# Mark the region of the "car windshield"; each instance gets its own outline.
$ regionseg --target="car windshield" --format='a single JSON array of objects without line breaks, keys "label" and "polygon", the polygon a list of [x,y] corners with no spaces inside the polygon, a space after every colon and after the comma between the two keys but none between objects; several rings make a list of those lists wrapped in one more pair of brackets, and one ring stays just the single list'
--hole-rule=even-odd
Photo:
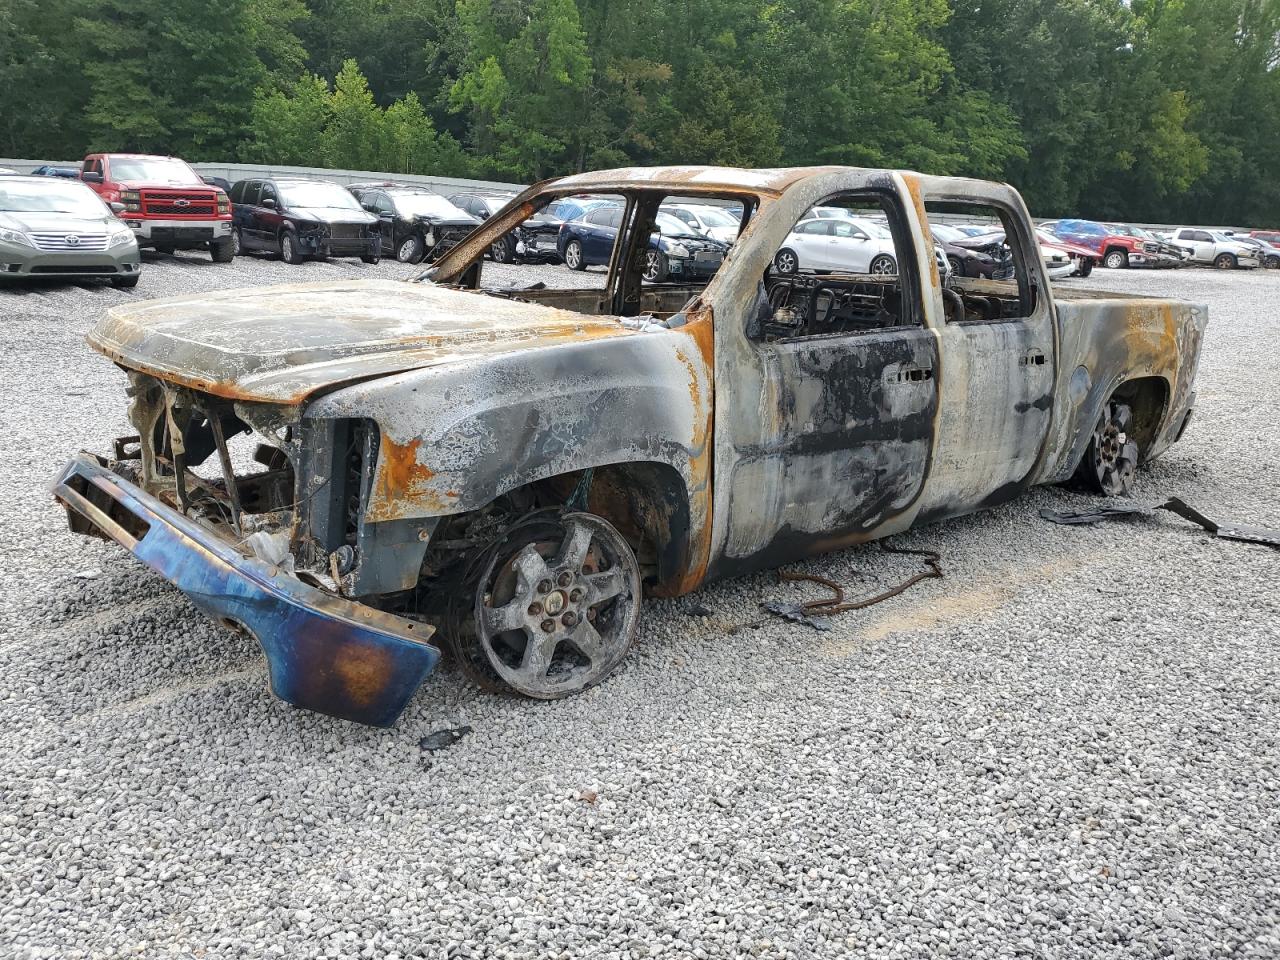
[{"label": "car windshield", "polygon": [[141,158],[114,157],[110,159],[110,174],[113,179],[119,181],[143,181],[157,183],[203,185],[203,182],[190,166],[180,159],[155,157]]},{"label": "car windshield", "polygon": [[671,214],[660,212],[655,216],[655,225],[662,234],[668,236],[679,236],[694,237],[698,235],[690,226]]},{"label": "car windshield", "polygon": [[953,227],[942,224],[930,224],[931,231],[936,239],[950,243],[958,239],[964,239],[966,235],[961,231]]},{"label": "car windshield", "polygon": [[464,213],[442,196],[424,193],[394,195],[393,199],[396,209],[402,214],[408,216],[430,216],[444,218],[461,219],[465,217]]},{"label": "car windshield", "polygon": [[868,220],[857,219],[852,221],[860,228],[873,237],[880,239],[891,239],[891,233],[887,226]]},{"label": "car windshield", "polygon": [[105,205],[89,187],[79,183],[50,180],[37,183],[18,181],[0,181],[0,211],[11,212],[42,212],[65,213],[88,218],[98,218],[110,214]]},{"label": "car windshield", "polygon": [[1211,234],[1214,239],[1221,242],[1235,242],[1237,238],[1220,231],[1212,231]]},{"label": "car windshield", "polygon": [[696,216],[708,227],[728,227],[735,228],[739,227],[739,221],[714,207],[706,207],[697,209]]},{"label": "car windshield", "polygon": [[280,184],[280,192],[286,207],[303,208],[349,210],[361,210],[360,205],[351,193],[335,183],[306,183]]}]

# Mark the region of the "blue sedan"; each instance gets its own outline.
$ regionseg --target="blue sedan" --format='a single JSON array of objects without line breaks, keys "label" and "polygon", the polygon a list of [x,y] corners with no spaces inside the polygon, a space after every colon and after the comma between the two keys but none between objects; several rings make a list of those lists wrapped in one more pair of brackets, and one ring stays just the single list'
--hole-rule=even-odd
[{"label": "blue sedan", "polygon": [[[723,260],[729,245],[721,241],[694,233],[689,226],[669,214],[658,213],[655,220],[656,229],[650,240],[642,276],[647,282],[706,280],[715,274]],[[567,222],[560,229],[558,249],[565,264],[575,270],[584,270],[588,266],[609,264],[625,210],[621,205],[597,206],[584,213],[580,219]]]}]

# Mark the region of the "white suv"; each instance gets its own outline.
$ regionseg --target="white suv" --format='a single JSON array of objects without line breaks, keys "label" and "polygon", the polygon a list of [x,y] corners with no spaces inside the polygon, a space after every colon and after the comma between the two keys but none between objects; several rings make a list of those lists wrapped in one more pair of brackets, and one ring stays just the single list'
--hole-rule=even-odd
[{"label": "white suv", "polygon": [[1192,228],[1181,228],[1174,231],[1170,238],[1172,244],[1191,253],[1192,262],[1212,265],[1220,269],[1247,268],[1251,269],[1260,266],[1258,250],[1221,231]]}]

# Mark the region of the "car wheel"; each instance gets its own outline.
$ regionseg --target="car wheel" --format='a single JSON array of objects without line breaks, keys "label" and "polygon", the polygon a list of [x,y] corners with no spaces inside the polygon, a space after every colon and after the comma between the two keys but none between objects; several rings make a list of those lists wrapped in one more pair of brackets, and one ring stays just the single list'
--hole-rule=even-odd
[{"label": "car wheel", "polygon": [[773,266],[776,273],[786,276],[797,274],[799,268],[798,256],[788,248],[784,248],[775,255]]},{"label": "car wheel", "polygon": [[1079,277],[1088,277],[1091,273],[1094,267],[1095,261],[1091,258],[1081,258],[1076,272]]},{"label": "car wheel", "polygon": [[422,259],[423,247],[422,238],[415,234],[405,238],[397,248],[396,257],[400,263],[417,263]]},{"label": "car wheel", "polygon": [[211,242],[210,247],[211,257],[214,262],[219,263],[227,263],[232,261],[236,253],[234,237],[226,237]]},{"label": "car wheel", "polygon": [[1264,267],[1268,269],[1280,269],[1280,256],[1272,255],[1265,258],[1264,263]]},{"label": "car wheel", "polygon": [[947,259],[952,275],[958,277],[965,277],[964,262],[958,256],[948,256]]},{"label": "car wheel", "polygon": [[1134,481],[1141,454],[1138,444],[1129,433],[1132,417],[1131,409],[1127,404],[1113,400],[1108,402],[1098,420],[1076,474],[1077,479],[1092,490],[1105,496],[1120,496],[1129,494]]},{"label": "car wheel", "polygon": [[292,231],[287,230],[281,233],[279,240],[279,255],[281,260],[292,265],[302,264],[304,258],[298,248],[297,240]]},{"label": "car wheel", "polygon": [[231,235],[233,251],[233,256],[240,256],[243,252],[242,237],[240,228],[234,228]]},{"label": "car wheel", "polygon": [[1104,266],[1110,269],[1120,269],[1128,267],[1128,256],[1126,252],[1122,250],[1112,250],[1106,253],[1103,262]]},{"label": "car wheel", "polygon": [[586,265],[581,244],[576,240],[571,240],[565,245],[564,256],[564,261],[566,266],[573,270],[586,270]]},{"label": "car wheel", "polygon": [[603,680],[623,659],[636,632],[641,602],[640,569],[630,545],[610,523],[590,513],[568,513],[556,516],[543,513],[520,522],[474,561],[461,594],[450,612],[447,635],[459,664],[482,685],[508,689],[536,699],[559,699],[581,691]]},{"label": "car wheel", "polygon": [[1236,260],[1235,256],[1229,253],[1221,253],[1213,260],[1213,266],[1218,269],[1233,269],[1236,265]]},{"label": "car wheel", "polygon": [[132,275],[133,276],[112,278],[110,282],[112,287],[118,289],[130,289],[134,288],[138,285],[140,278],[138,274]]},{"label": "car wheel", "polygon": [[377,254],[362,254],[360,257],[361,262],[371,265],[377,265],[380,261],[380,256]]},{"label": "car wheel", "polygon": [[884,276],[897,275],[897,267],[895,259],[888,255],[880,255],[872,260],[869,269],[870,274],[876,276]]},{"label": "car wheel", "polygon": [[669,266],[666,256],[660,251],[651,249],[646,251],[642,275],[642,279],[648,282],[661,282],[667,278],[669,271]]},{"label": "car wheel", "polygon": [[176,247],[172,245],[164,244],[156,244],[153,249],[158,253],[171,256],[175,253]]},{"label": "car wheel", "polygon": [[493,242],[490,246],[490,255],[492,260],[497,263],[509,263],[513,262],[515,258],[514,243],[511,237],[507,236]]}]

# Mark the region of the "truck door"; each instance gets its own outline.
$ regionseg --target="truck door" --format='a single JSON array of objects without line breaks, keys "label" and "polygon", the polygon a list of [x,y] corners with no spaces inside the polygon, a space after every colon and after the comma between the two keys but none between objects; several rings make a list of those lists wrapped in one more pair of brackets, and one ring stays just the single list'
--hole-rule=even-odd
[{"label": "truck door", "polygon": [[[716,576],[777,564],[891,531],[895,524],[907,525],[929,469],[937,405],[937,343],[924,318],[921,275],[911,220],[900,183],[889,174],[840,174],[815,180],[766,222],[768,243],[753,244],[749,256],[767,264],[795,235],[791,221],[815,203],[846,208],[850,214],[887,216],[901,270],[898,275],[879,277],[784,275],[768,270],[741,332],[717,315],[715,488]],[[807,190],[844,183],[867,186],[812,196]],[[813,240],[825,246],[832,237],[825,228]]]},{"label": "truck door", "polygon": [[996,283],[957,279],[948,286],[964,303],[963,315],[949,308],[939,333],[941,360],[939,371],[940,407],[934,461],[922,503],[922,515],[931,518],[958,514],[1009,500],[1034,481],[1051,420],[1056,373],[1057,335],[1055,314],[1037,242],[1021,199],[1013,190],[995,185],[973,185],[974,193],[989,192],[990,200],[929,195],[930,178],[920,178],[926,214],[945,213],[999,222],[1004,230],[1006,251],[1012,256],[1014,278]]}]

